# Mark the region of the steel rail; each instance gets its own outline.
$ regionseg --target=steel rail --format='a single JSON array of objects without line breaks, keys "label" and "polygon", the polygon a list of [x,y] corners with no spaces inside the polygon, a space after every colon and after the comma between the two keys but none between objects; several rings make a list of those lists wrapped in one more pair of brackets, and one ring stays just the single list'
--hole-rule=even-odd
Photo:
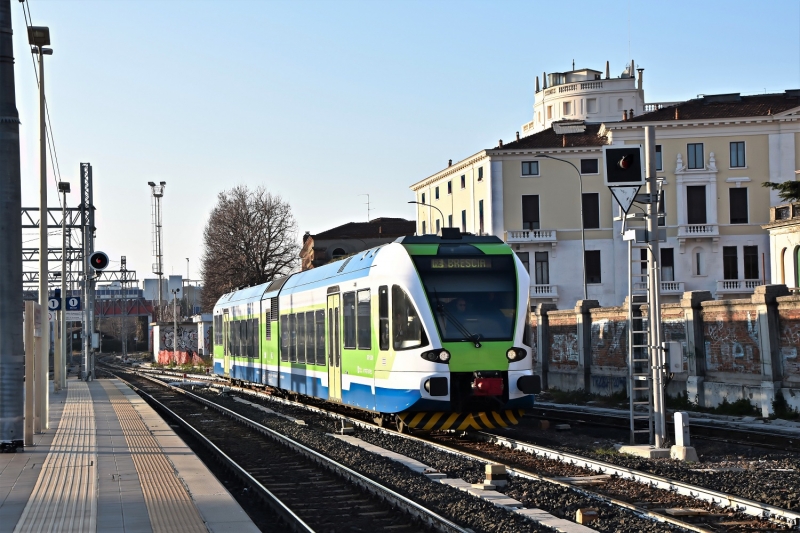
[{"label": "steel rail", "polygon": [[767,519],[783,521],[796,527],[800,524],[800,513],[780,508],[767,504],[701,487],[601,461],[540,446],[484,432],[478,432],[479,437],[483,440],[535,455],[606,474],[615,475],[621,478],[635,481],[656,488],[673,492],[739,511],[749,515]]},{"label": "steel rail", "polygon": [[391,490],[347,467],[277,432],[243,416],[227,408],[181,388],[170,385],[164,382],[143,374],[141,377],[178,393],[183,394],[195,401],[214,409],[221,413],[254,430],[281,443],[353,483],[375,495],[382,498],[433,528],[444,533],[470,533],[471,530],[461,527],[447,519],[431,511],[402,495]]}]

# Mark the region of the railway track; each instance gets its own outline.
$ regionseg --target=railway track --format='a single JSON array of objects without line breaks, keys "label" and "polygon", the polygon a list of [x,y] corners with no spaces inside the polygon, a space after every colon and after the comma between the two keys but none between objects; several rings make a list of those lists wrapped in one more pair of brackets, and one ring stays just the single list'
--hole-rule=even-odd
[{"label": "railway track", "polygon": [[468,533],[465,529],[384,486],[256,422],[190,392],[165,388],[147,378],[127,375],[124,380],[158,410],[187,431],[209,449],[245,483],[258,493],[291,530],[304,532],[353,531],[384,531],[401,532],[438,531],[450,533]]}]

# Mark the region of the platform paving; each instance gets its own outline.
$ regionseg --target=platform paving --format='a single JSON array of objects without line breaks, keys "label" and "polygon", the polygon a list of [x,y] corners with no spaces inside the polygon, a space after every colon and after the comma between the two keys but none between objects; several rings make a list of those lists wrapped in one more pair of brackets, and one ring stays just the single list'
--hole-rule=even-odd
[{"label": "platform paving", "polygon": [[24,533],[33,531],[136,533],[187,532],[228,532],[247,533],[259,531],[232,496],[160,416],[136,394],[118,380],[103,380],[88,382],[69,380],[67,390],[51,395],[50,430],[35,436],[34,445],[21,453],[0,455],[0,530]]}]

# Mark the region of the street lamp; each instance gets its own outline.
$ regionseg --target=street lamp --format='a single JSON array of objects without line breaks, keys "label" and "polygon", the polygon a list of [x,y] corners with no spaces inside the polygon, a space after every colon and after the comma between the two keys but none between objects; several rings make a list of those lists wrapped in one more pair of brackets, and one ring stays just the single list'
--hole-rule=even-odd
[{"label": "street lamp", "polygon": [[576,166],[570,161],[552,156],[547,154],[540,153],[533,156],[537,158],[547,158],[563,162],[572,166],[578,175],[580,188],[580,214],[581,236],[583,271],[583,288],[584,300],[588,300],[586,273],[586,262],[585,233],[585,229],[583,211],[583,188],[582,175]]},{"label": "street lamp", "polygon": [[151,187],[152,199],[153,245],[154,253],[156,261],[153,265],[153,273],[158,275],[158,283],[157,308],[155,318],[156,322],[160,320],[162,312],[163,270],[162,235],[161,236],[162,224],[161,199],[164,194],[166,182],[162,180],[157,186],[155,182],[151,181],[147,183]]},{"label": "street lamp", "polygon": [[407,203],[412,204],[417,204],[432,207],[438,210],[442,218],[442,224],[444,227],[444,223],[445,219],[443,213],[439,208],[434,206],[430,204],[425,203],[416,201],[410,201]]},{"label": "street lamp", "polygon": [[61,297],[62,299],[61,310],[60,333],[61,359],[60,363],[61,371],[59,388],[66,388],[66,366],[67,344],[66,311],[66,303],[68,299],[66,291],[66,223],[66,212],[67,208],[66,199],[66,194],[70,193],[70,182],[60,181],[58,184],[58,189],[62,194],[62,258],[61,281]]}]

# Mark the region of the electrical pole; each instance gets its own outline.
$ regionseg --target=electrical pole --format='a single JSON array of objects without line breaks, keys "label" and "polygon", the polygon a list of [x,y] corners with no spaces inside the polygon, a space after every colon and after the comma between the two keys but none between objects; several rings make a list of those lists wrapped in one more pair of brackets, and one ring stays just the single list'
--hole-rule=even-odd
[{"label": "electrical pole", "polygon": [[651,126],[645,126],[645,151],[646,163],[647,191],[650,196],[647,208],[647,219],[649,288],[651,296],[648,310],[650,357],[652,368],[653,390],[653,404],[655,443],[656,448],[664,448],[667,442],[666,427],[666,415],[664,393],[664,352],[662,348],[660,294],[659,230],[658,225],[658,193],[655,148],[655,128]]},{"label": "electrical pole", "polygon": [[67,347],[66,306],[68,300],[68,296],[66,290],[66,260],[67,256],[66,247],[66,234],[67,230],[66,225],[67,207],[66,198],[66,194],[70,192],[70,186],[69,182],[60,181],[58,185],[59,190],[62,194],[62,256],[61,279],[61,298],[62,300],[59,325],[60,327],[60,345],[61,357],[59,362],[60,372],[56,372],[60,376],[58,388],[66,388],[66,369]]},{"label": "electrical pole", "polygon": [[24,377],[24,359],[22,313],[22,265],[19,259],[22,253],[21,204],[19,121],[16,105],[11,11],[10,0],[1,0],[0,5],[0,118],[0,201],[0,293],[0,452],[14,452],[23,447],[24,429],[24,401],[23,397]]},{"label": "electrical pole", "polygon": [[80,163],[82,209],[82,220],[84,255],[83,259],[84,285],[84,354],[84,378],[88,381],[93,379],[94,364],[92,351],[93,347],[95,291],[95,273],[89,261],[94,251],[93,240],[95,228],[94,223],[94,213],[92,183],[92,168],[90,163]]}]

